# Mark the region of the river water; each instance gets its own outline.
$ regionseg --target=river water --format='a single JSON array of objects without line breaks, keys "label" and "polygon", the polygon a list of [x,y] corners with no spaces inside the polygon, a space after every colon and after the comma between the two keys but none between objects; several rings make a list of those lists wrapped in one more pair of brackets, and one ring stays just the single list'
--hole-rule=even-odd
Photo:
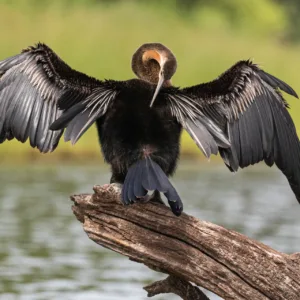
[{"label": "river water", "polygon": [[[71,203],[68,199],[70,194],[92,192],[92,185],[108,183],[109,177],[109,169],[103,166],[66,166],[62,165],[44,166],[34,164],[21,166],[2,166],[0,176],[0,300],[31,300],[44,299],[89,300],[148,299],[142,287],[150,282],[166,277],[141,265],[101,247],[89,240],[71,210]],[[275,168],[270,169],[261,165],[249,168],[233,175],[222,165],[199,163],[182,163],[173,181],[184,201],[185,211],[199,218],[233,229],[265,243],[278,250],[289,253],[300,251],[300,208],[285,179]],[[179,299],[172,295],[161,295],[153,299]],[[212,300],[221,299],[211,293],[207,293]]]}]

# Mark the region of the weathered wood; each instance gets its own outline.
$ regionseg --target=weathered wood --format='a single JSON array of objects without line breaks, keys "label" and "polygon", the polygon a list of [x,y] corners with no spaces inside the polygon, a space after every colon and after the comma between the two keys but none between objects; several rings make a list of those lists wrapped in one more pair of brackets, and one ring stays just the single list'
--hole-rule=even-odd
[{"label": "weathered wood", "polygon": [[188,282],[177,277],[173,275],[169,275],[166,279],[152,283],[152,284],[145,287],[144,288],[148,293],[148,297],[152,297],[159,294],[168,293],[173,293],[181,297],[182,299],[187,300],[191,299],[194,300],[209,300],[209,298],[196,286],[194,286]]},{"label": "weathered wood", "polygon": [[[74,202],[73,210],[79,221],[83,223],[83,227],[90,238],[99,244],[139,262],[168,274],[185,282],[192,282],[197,285],[205,288],[225,299],[288,300],[300,300],[300,253],[290,255],[279,252],[261,243],[236,232],[208,222],[202,221],[183,213],[180,217],[174,216],[167,206],[156,203],[136,204],[129,206],[123,206],[120,201],[120,188],[116,185],[106,185],[104,186],[94,186],[94,195],[78,195],[70,197]],[[182,299],[196,299],[185,297],[181,294]],[[166,286],[165,291],[169,290]]]}]

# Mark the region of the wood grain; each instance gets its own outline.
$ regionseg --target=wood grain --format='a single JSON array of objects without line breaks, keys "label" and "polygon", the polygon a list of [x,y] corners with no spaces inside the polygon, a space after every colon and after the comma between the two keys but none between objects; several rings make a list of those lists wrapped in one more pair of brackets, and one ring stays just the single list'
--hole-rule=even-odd
[{"label": "wood grain", "polygon": [[[79,221],[83,223],[83,228],[90,238],[98,244],[117,252],[156,270],[170,274],[163,284],[155,283],[148,291],[151,297],[160,289],[161,293],[168,291],[176,294],[185,299],[208,299],[200,289],[188,287],[190,282],[211,291],[224,299],[289,300],[300,300],[300,253],[290,255],[279,252],[261,243],[236,232],[211,223],[199,220],[184,213],[179,217],[174,216],[168,207],[158,203],[139,203],[128,206],[123,206],[120,201],[120,187],[115,184],[102,186],[94,186],[94,194],[75,195],[70,198],[74,201],[73,211]],[[184,283],[179,289],[182,293],[171,287],[175,280],[180,280]],[[172,286],[180,286],[179,283]]]}]

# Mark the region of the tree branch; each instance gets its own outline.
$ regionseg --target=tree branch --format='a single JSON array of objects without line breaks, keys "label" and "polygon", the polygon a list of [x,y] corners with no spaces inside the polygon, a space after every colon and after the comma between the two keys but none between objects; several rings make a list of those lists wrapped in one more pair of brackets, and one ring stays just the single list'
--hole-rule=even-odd
[{"label": "tree branch", "polygon": [[289,300],[300,299],[300,254],[289,255],[277,251],[259,242],[238,233],[208,222],[202,221],[183,213],[180,217],[174,216],[167,206],[156,203],[135,204],[128,206],[123,206],[120,201],[120,187],[116,184],[101,186],[95,186],[93,195],[78,195],[70,197],[74,201],[73,211],[79,221],[83,223],[83,227],[90,239],[103,246],[144,264],[153,269],[166,273],[171,275],[167,279],[153,284],[145,288],[151,297],[160,293],[172,292],[184,299],[208,299],[201,290],[189,283],[190,282],[207,289],[225,299],[249,299],[264,300],[268,299]]},{"label": "tree branch", "polygon": [[193,286],[192,284],[173,275],[169,275],[165,280],[157,281],[143,288],[148,292],[148,297],[152,297],[159,294],[168,293],[173,293],[179,296],[185,300],[210,300],[197,286]]}]

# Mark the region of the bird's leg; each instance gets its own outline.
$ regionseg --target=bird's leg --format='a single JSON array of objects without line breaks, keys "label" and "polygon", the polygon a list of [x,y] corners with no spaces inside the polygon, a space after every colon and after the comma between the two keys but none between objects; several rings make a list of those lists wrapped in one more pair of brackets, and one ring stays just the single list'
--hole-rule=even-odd
[{"label": "bird's leg", "polygon": [[145,196],[137,197],[136,198],[136,202],[146,203],[150,201],[152,195],[146,194]]},{"label": "bird's leg", "polygon": [[161,198],[160,192],[156,190],[155,190],[150,197],[149,201],[151,201],[157,203],[164,204],[165,206],[165,204]]},{"label": "bird's leg", "polygon": [[115,183],[119,184],[123,184],[124,183],[124,179],[125,179],[123,174],[119,174],[114,172],[112,172],[112,175],[110,180],[110,184]]},{"label": "bird's leg", "polygon": [[108,189],[111,183],[112,184],[116,184],[120,186],[121,189],[123,186],[123,182],[121,178],[117,176],[113,173],[110,180],[110,184],[107,184],[103,185],[104,189]]},{"label": "bird's leg", "polygon": [[152,202],[163,204],[165,205],[165,204],[161,198],[160,193],[160,192],[156,190],[150,195],[148,194],[142,197],[137,197],[137,201],[144,203],[151,201]]}]

